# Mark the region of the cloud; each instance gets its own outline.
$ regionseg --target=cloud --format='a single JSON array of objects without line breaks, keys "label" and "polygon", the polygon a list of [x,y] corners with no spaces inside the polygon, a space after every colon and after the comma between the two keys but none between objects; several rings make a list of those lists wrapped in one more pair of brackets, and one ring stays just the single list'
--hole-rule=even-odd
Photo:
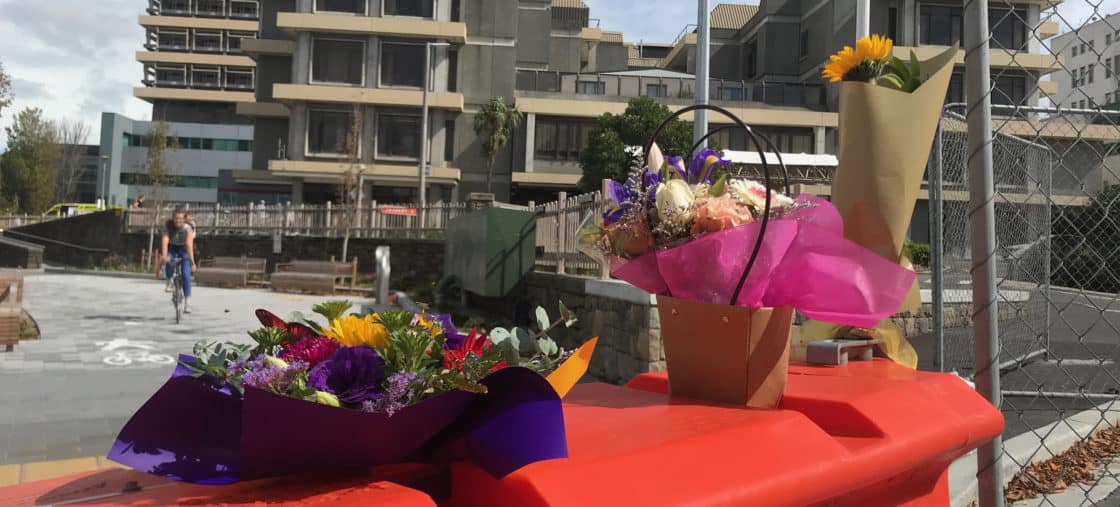
[{"label": "cloud", "polygon": [[38,99],[50,99],[51,95],[44,83],[22,79],[18,77],[12,77],[13,94],[18,98],[25,98],[29,100]]}]

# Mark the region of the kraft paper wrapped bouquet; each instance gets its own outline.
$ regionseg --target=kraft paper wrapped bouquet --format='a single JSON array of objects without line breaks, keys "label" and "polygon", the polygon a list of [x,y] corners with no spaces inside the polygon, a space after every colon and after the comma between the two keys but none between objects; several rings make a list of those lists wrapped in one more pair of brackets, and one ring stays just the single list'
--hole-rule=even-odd
[{"label": "kraft paper wrapped bouquet", "polygon": [[[925,61],[920,61],[912,50],[907,61],[894,56],[893,43],[889,38],[873,35],[858,40],[855,48],[846,47],[831,58],[822,73],[827,80],[840,83],[838,167],[833,180],[832,201],[842,218],[846,237],[891,262],[911,267],[909,260],[904,257],[903,248],[938,124],[958,49],[954,46]],[[802,342],[839,337],[860,337],[876,339],[883,354],[903,364],[916,367],[917,355],[896,327],[885,321],[876,325],[851,327],[848,323],[822,317],[802,326]],[[906,301],[899,311],[915,310],[921,304],[916,283],[911,285]]]},{"label": "kraft paper wrapped bouquet", "polygon": [[[263,326],[250,334],[255,345],[199,343],[192,356],[182,356],[173,376],[127,421],[107,457],[132,468],[171,479],[201,484],[221,484],[293,473],[343,471],[424,459],[469,459],[499,478],[531,462],[568,456],[560,399],[586,371],[595,342],[594,338],[572,354],[557,348],[545,333],[557,325],[570,325],[576,318],[561,304],[562,319],[555,324],[541,322],[541,332],[533,336],[522,330],[491,330],[491,337],[476,329],[465,335],[456,330],[449,317],[396,311],[365,315],[347,315],[349,302],[318,304],[314,311],[326,318],[326,326],[309,319],[289,323],[262,309],[256,313]],[[538,316],[547,321],[547,313],[538,308]]]},{"label": "kraft paper wrapped bouquet", "polygon": [[646,164],[623,182],[609,183],[609,209],[580,232],[587,251],[610,258],[612,275],[658,296],[658,308],[671,390],[674,395],[755,407],[774,407],[780,401],[786,380],[793,308],[814,318],[856,326],[871,326],[899,309],[916,275],[845,238],[840,214],[828,201],[808,196],[792,197],[776,191],[769,170],[779,169],[785,182],[785,169],[770,142],[728,112],[716,106],[691,106],[677,112],[665,122],[698,108],[712,109],[733,119],[760,152],[765,177],[762,183],[728,175],[727,162],[714,150],[705,149],[690,160],[663,156],[653,142],[646,148]]}]

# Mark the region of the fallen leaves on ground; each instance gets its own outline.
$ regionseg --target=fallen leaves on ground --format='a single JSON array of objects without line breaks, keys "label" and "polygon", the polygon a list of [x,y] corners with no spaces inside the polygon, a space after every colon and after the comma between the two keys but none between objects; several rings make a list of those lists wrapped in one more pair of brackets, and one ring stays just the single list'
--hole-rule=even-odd
[{"label": "fallen leaves on ground", "polygon": [[1077,484],[1094,485],[1099,478],[1101,470],[1105,469],[1111,460],[1120,455],[1120,428],[1110,427],[1097,433],[1085,441],[1078,442],[1068,450],[1046,461],[1030,464],[1013,479],[1005,489],[1006,501],[1011,502],[1024,500],[1047,494],[1057,493]]}]

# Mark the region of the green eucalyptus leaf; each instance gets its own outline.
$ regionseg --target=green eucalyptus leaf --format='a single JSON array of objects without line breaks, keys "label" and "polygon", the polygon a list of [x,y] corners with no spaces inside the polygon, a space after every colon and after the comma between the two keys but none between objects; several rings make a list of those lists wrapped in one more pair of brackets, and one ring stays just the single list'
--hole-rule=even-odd
[{"label": "green eucalyptus leaf", "polygon": [[538,341],[538,347],[541,353],[548,357],[556,354],[559,349],[556,343],[552,339],[548,337],[544,337]]},{"label": "green eucalyptus leaf", "polygon": [[504,359],[508,366],[513,367],[519,366],[521,361],[518,349],[511,344],[513,343],[508,343],[504,345],[502,350]]},{"label": "green eucalyptus leaf", "polygon": [[719,178],[715,184],[710,187],[708,194],[713,197],[718,197],[724,194],[728,176],[725,174]]},{"label": "green eucalyptus leaf", "polygon": [[490,330],[488,336],[490,341],[497,345],[510,339],[512,334],[507,330],[501,327]]},{"label": "green eucalyptus leaf", "polygon": [[514,348],[521,352],[527,351],[532,352],[533,342],[532,336],[526,329],[520,328],[512,328],[512,338],[511,340]]},{"label": "green eucalyptus leaf", "polygon": [[568,307],[561,301],[558,302],[560,316],[562,320],[569,320],[573,317],[572,313]]},{"label": "green eucalyptus leaf", "polygon": [[551,327],[551,321],[548,315],[546,310],[542,307],[537,306],[535,313],[537,323],[541,331],[543,332]]}]

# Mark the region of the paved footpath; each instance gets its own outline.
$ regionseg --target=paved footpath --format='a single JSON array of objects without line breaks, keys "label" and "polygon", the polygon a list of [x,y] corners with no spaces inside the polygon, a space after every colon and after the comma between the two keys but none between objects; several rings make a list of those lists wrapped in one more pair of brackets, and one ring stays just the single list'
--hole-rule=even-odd
[{"label": "paved footpath", "polygon": [[[296,310],[311,315],[310,307],[317,302],[338,298],[279,294],[263,290],[196,288],[191,313],[176,325],[169,295],[163,292],[162,281],[68,274],[27,274],[25,281],[24,306],[40,324],[42,340],[21,342],[12,353],[0,353],[0,465],[104,455],[124,422],[170,375],[176,353],[189,352],[197,340],[250,341],[246,331],[260,327],[252,311],[264,307],[283,317]],[[0,483],[4,482],[4,470],[0,468]]]}]

